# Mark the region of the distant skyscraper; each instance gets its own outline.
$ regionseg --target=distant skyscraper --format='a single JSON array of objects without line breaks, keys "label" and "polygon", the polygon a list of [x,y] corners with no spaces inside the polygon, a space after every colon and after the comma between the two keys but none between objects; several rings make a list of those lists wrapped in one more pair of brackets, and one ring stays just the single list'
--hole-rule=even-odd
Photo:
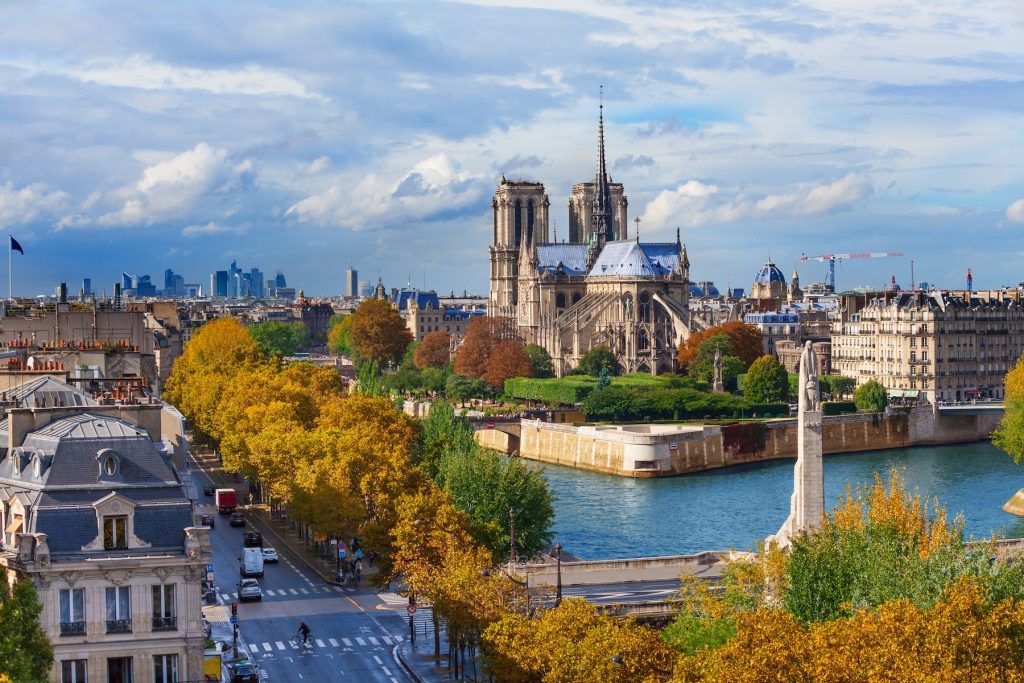
[{"label": "distant skyscraper", "polygon": [[229,276],[228,271],[217,271],[214,275],[214,289],[212,293],[213,296],[222,297],[228,297],[228,290]]},{"label": "distant skyscraper", "polygon": [[91,282],[91,278],[83,278],[83,284],[82,288],[83,290],[83,294],[87,297],[92,295]]},{"label": "distant skyscraper", "polygon": [[253,267],[250,272],[250,294],[254,297],[261,297],[265,296],[264,291],[264,284],[263,273],[258,268]]},{"label": "distant skyscraper", "polygon": [[274,297],[276,294],[276,280],[267,280],[265,283],[264,295],[270,297]]},{"label": "distant skyscraper", "polygon": [[287,287],[286,279],[282,271],[278,270],[275,277],[275,283],[277,288],[283,288]]},{"label": "distant skyscraper", "polygon": [[357,269],[352,268],[346,269],[345,278],[345,282],[344,295],[350,297],[354,297],[359,295],[359,286]]},{"label": "distant skyscraper", "polygon": [[373,288],[369,281],[359,281],[359,296],[367,298],[373,296]]}]

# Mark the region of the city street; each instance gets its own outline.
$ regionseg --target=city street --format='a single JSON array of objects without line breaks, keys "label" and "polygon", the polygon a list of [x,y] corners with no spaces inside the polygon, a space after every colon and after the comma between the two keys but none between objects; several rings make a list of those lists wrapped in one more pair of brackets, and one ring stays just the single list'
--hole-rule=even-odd
[{"label": "city street", "polygon": [[[407,637],[407,623],[397,611],[375,609],[384,602],[371,590],[354,591],[325,584],[295,558],[288,556],[285,548],[279,548],[280,563],[264,565],[265,576],[258,579],[263,595],[262,602],[238,602],[237,598],[238,564],[244,528],[228,526],[228,515],[216,515],[212,498],[201,493],[209,479],[197,468],[193,473],[200,490],[199,512],[214,514],[216,526],[212,530],[214,578],[220,601],[228,607],[211,606],[205,609],[214,625],[214,639],[231,641],[231,634],[224,621],[230,613],[230,604],[237,601],[241,641],[239,646],[259,667],[262,681],[336,680],[396,682],[410,680],[394,655],[394,648]],[[310,627],[313,647],[307,651],[291,643],[302,621]],[[264,538],[264,545],[273,545],[272,539]]]}]

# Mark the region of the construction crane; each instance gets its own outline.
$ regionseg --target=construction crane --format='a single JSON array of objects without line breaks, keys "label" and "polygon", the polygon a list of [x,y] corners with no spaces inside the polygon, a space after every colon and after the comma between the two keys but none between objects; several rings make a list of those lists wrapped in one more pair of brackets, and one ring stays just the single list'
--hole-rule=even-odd
[{"label": "construction crane", "polygon": [[800,261],[817,261],[822,262],[827,261],[829,264],[828,285],[833,292],[835,292],[835,265],[837,261],[848,259],[871,259],[876,258],[899,257],[905,256],[902,252],[871,252],[865,253],[828,254],[817,256],[810,256],[802,255]]}]

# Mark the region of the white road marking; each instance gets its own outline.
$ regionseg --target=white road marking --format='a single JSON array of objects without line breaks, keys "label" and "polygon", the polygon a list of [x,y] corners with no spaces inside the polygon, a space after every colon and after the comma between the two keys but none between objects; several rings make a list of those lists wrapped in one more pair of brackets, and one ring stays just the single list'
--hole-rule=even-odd
[{"label": "white road marking", "polygon": [[267,596],[274,596],[274,591],[269,589],[265,589],[264,592]]},{"label": "white road marking", "polygon": [[342,638],[342,642],[343,642],[345,646],[350,647],[352,646],[352,642],[347,638]]},{"label": "white road marking", "polygon": [[383,663],[379,656],[375,655],[373,657],[377,664],[382,665],[383,665]]},{"label": "white road marking", "polygon": [[265,651],[269,652],[273,650],[269,642],[263,642],[262,645]]},{"label": "white road marking", "polygon": [[251,643],[249,646],[251,651],[254,653],[258,652],[258,647],[255,643]]},{"label": "white road marking", "polygon": [[392,637],[398,642],[400,643],[404,641],[404,637],[402,635],[394,634]]},{"label": "white road marking", "polygon": [[336,639],[331,638],[327,641],[331,644],[332,647],[338,647],[339,645]]},{"label": "white road marking", "polygon": [[308,595],[309,593],[309,591],[308,590],[304,588],[300,588],[299,591],[300,593]]},{"label": "white road marking", "polygon": [[357,644],[361,646],[365,646],[366,642],[361,638],[358,637],[354,640],[356,640]]},{"label": "white road marking", "polygon": [[289,643],[292,649],[298,649],[299,647],[296,641],[294,640],[290,640]]},{"label": "white road marking", "polygon": [[333,586],[334,590],[339,593],[343,593],[344,592],[342,588],[338,586]]},{"label": "white road marking", "polygon": [[226,593],[222,593],[222,598],[226,601],[230,601],[231,599],[231,597]]},{"label": "white road marking", "polygon": [[298,592],[294,589],[288,589],[291,594],[294,595],[298,595]]},{"label": "white road marking", "polygon": [[320,639],[316,639],[316,645],[321,648],[327,647],[326,646],[324,642],[324,641]]},{"label": "white road marking", "polygon": [[393,641],[388,637],[386,636],[382,636],[382,640],[388,645],[393,645]]},{"label": "white road marking", "polygon": [[379,645],[379,643],[375,637],[368,637],[369,640],[372,645]]},{"label": "white road marking", "polygon": [[318,593],[319,591],[319,589],[315,586],[311,586],[311,591],[314,593]]},{"label": "white road marking", "polygon": [[276,643],[275,644],[278,650],[284,650],[285,646],[283,642],[281,641],[276,641]]},{"label": "white road marking", "polygon": [[238,594],[233,592],[231,595],[236,601],[238,598]]},{"label": "white road marking", "polygon": [[390,677],[392,674],[390,670],[385,666],[382,665],[382,669],[386,675]]}]

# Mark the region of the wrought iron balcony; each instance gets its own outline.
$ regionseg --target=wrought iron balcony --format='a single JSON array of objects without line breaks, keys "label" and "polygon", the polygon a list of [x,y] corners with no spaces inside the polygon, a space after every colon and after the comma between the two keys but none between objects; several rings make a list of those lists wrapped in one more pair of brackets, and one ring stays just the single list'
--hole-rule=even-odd
[{"label": "wrought iron balcony", "polygon": [[122,633],[132,633],[132,619],[118,619],[116,620],[107,620],[106,624],[107,626],[107,634]]},{"label": "wrought iron balcony", "polygon": [[172,631],[177,629],[176,622],[176,617],[173,616],[169,617],[152,617],[152,631]]},{"label": "wrought iron balcony", "polygon": [[60,636],[80,636],[85,634],[86,628],[86,623],[83,621],[78,621],[74,622],[60,622]]}]

